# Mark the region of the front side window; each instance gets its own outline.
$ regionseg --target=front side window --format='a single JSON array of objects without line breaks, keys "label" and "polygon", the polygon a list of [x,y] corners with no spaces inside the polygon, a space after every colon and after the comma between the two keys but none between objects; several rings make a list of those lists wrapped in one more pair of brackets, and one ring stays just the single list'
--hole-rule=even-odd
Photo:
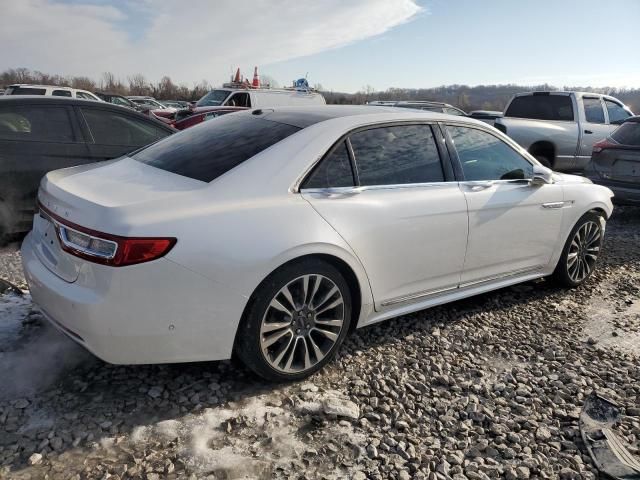
[{"label": "front side window", "polygon": [[67,90],[53,90],[52,95],[53,96],[67,97],[71,97],[71,91]]},{"label": "front side window", "polygon": [[465,179],[469,181],[525,179],[533,177],[533,166],[525,158],[502,140],[482,130],[465,127],[453,126],[446,126],[449,132],[461,163]]},{"label": "front side window", "polygon": [[350,137],[357,167],[360,186],[408,184],[438,182],[444,181],[444,176],[436,143],[433,133],[429,125],[400,125],[386,127],[374,128],[354,133]]},{"label": "front side window", "polygon": [[232,96],[225,104],[226,105],[236,107],[247,107],[247,108],[251,107],[250,97],[248,93],[243,92],[241,93],[237,93]]},{"label": "front side window", "polygon": [[148,122],[127,115],[100,109],[82,108],[82,113],[92,134],[95,143],[102,145],[119,145],[137,147],[147,145],[156,141],[169,135],[168,132]]},{"label": "front side window", "polygon": [[212,90],[195,103],[197,107],[212,106],[219,106],[223,104],[226,99],[230,94],[230,92],[226,90]]},{"label": "front side window", "polygon": [[343,187],[353,186],[355,184],[349,155],[345,141],[341,141],[334,149],[331,153],[322,160],[303,184],[301,188],[320,188]]},{"label": "front side window", "polygon": [[251,115],[226,115],[210,122],[206,122],[182,131],[163,141],[151,145],[135,154],[132,158],[146,164],[180,175],[205,182],[210,182],[266,149],[300,130],[298,127],[268,120]]},{"label": "front side window", "polygon": [[620,122],[633,115],[628,111],[624,107],[620,105],[615,102],[605,99],[605,103],[607,110],[609,118],[609,123],[613,123]]},{"label": "front side window", "polygon": [[605,123],[605,119],[601,101],[599,98],[593,98],[583,97],[583,101],[586,121],[590,123],[603,124]]},{"label": "front side window", "polygon": [[64,143],[73,143],[75,139],[67,108],[62,107],[40,106],[35,105],[0,109],[0,139],[41,142]]},{"label": "front side window", "polygon": [[572,99],[567,95],[553,95],[547,94],[535,95],[531,95],[521,96],[513,98],[506,111],[504,116],[511,117],[545,120],[566,121],[573,121],[574,119]]}]

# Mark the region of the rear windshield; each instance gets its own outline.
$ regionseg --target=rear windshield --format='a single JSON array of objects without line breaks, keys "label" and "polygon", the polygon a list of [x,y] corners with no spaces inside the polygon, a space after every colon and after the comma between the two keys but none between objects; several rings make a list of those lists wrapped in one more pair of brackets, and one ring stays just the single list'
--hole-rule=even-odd
[{"label": "rear windshield", "polygon": [[640,145],[640,123],[636,122],[629,122],[625,123],[612,133],[611,136],[615,141],[623,145]]},{"label": "rear windshield", "polygon": [[133,158],[143,163],[180,175],[206,182],[213,180],[257,154],[300,130],[300,128],[259,118],[253,115],[235,114],[224,116],[187,129],[173,135],[136,153]]},{"label": "rear windshield", "polygon": [[546,120],[567,121],[574,121],[572,101],[570,97],[566,95],[528,95],[514,98],[505,112],[505,116],[512,117]]},{"label": "rear windshield", "polygon": [[47,90],[43,88],[23,87],[9,87],[5,93],[7,95],[45,95]]}]

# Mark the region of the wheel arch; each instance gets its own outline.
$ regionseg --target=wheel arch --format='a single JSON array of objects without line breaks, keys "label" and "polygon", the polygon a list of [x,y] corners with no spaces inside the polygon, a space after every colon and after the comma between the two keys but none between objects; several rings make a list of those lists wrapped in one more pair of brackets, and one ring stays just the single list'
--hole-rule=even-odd
[{"label": "wheel arch", "polygon": [[291,264],[314,258],[328,263],[340,271],[349,287],[352,299],[352,315],[349,332],[353,331],[360,323],[362,313],[368,311],[366,306],[374,304],[367,274],[359,260],[352,254],[338,246],[329,244],[315,244],[300,247],[285,253],[275,260],[269,270],[254,287],[244,307],[240,321],[237,327],[234,342],[234,348],[237,341],[237,333],[249,310],[255,301],[257,293],[264,282],[279,269]]},{"label": "wheel arch", "polygon": [[556,148],[555,144],[548,140],[540,140],[533,143],[529,146],[528,151],[533,157],[542,156],[548,159],[551,166],[553,167],[555,163],[556,153]]}]

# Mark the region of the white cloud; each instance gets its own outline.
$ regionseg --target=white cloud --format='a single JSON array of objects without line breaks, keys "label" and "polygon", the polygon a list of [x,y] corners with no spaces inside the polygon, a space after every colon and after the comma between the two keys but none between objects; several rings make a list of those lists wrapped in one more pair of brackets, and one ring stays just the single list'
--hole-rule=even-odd
[{"label": "white cloud", "polygon": [[[268,64],[324,51],[378,35],[415,17],[421,9],[413,0],[325,0],[321,1],[281,0],[254,0],[247,2],[232,0],[192,0],[188,2],[148,0],[143,3],[122,4],[122,7],[55,3],[51,0],[19,0],[5,3],[0,16],[0,43],[3,47],[0,69],[23,66],[51,73],[86,75],[98,79],[103,71],[111,71],[122,78],[135,73],[142,73],[150,80],[157,80],[166,73],[175,81],[189,84],[204,79],[215,84],[227,80],[232,68],[243,66],[246,76],[253,65],[264,66]],[[132,35],[123,28],[138,24],[142,30]],[[127,15],[140,16],[132,19]]]}]

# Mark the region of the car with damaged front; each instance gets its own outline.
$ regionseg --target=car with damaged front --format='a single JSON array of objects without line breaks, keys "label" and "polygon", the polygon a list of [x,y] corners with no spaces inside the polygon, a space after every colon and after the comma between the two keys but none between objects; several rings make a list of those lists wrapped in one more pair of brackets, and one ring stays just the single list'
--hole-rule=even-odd
[{"label": "car with damaged front", "polygon": [[98,166],[90,165],[50,172],[41,183],[33,229],[22,244],[23,265],[33,299],[53,325],[104,360],[118,364],[134,364],[220,360],[236,355],[252,370],[270,381],[306,378],[329,362],[349,332],[393,317],[525,281],[548,277],[570,288],[582,284],[592,274],[601,251],[605,225],[612,212],[611,191],[580,177],[555,173],[541,165],[513,141],[485,123],[463,117],[416,110],[366,106],[321,106],[259,109],[229,114],[183,131],[122,159]]},{"label": "car with damaged front", "polygon": [[640,205],[640,115],[629,118],[608,137],[594,145],[590,161],[585,168],[585,176],[597,184],[603,185],[611,189],[615,193],[614,200],[616,204]]}]

